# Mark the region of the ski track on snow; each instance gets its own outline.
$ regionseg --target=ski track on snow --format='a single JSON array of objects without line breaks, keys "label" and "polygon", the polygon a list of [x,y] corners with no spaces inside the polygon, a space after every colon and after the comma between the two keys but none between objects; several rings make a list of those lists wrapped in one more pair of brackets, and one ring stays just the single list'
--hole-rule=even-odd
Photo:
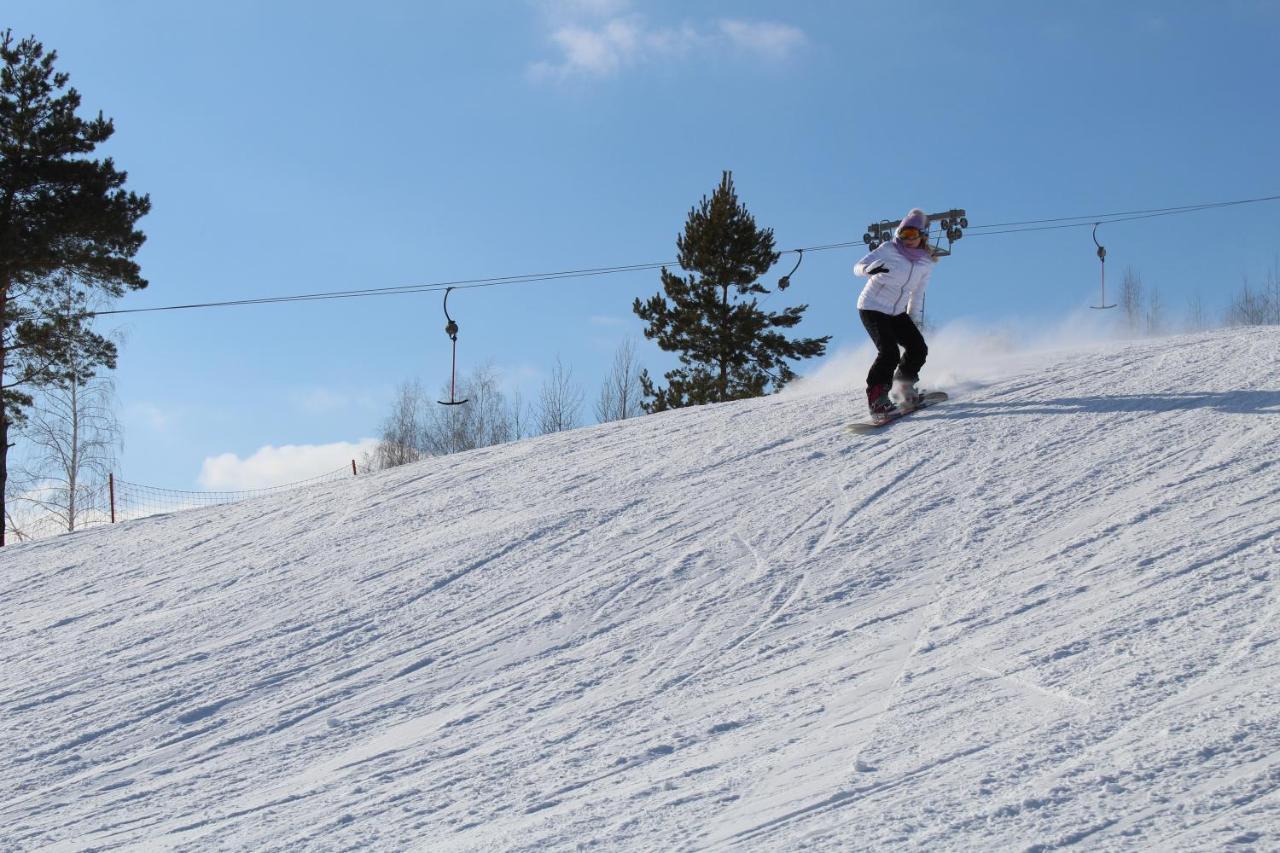
[{"label": "ski track on snow", "polygon": [[[138,521],[6,549],[0,556],[0,849],[215,849],[652,850],[930,849],[1270,849],[1280,846],[1280,354],[1280,330],[1227,331],[1022,358],[1017,370],[988,369],[950,401],[864,438],[845,435],[859,395],[777,397],[673,412],[463,454],[287,495]],[[1240,379],[1231,390],[1204,385],[1212,376]]]}]

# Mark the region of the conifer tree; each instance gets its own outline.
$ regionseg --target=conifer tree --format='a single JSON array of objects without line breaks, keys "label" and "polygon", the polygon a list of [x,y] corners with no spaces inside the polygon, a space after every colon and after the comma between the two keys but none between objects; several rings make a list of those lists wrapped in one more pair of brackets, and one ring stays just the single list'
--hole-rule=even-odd
[{"label": "conifer tree", "polygon": [[[122,189],[128,175],[116,169],[111,159],[93,160],[87,156],[114,134],[114,124],[101,114],[88,121],[76,115],[82,101],[75,88],[67,88],[68,75],[54,71],[57,52],[48,51],[32,36],[17,42],[9,30],[0,34],[0,250],[0,497],[7,481],[11,426],[21,421],[33,398],[28,389],[59,381],[87,381],[97,367],[115,367],[115,343],[88,328],[90,295],[115,297],[147,285],[133,259],[146,237],[133,226],[150,210],[150,199]],[[0,502],[0,545],[4,545],[3,506]],[[74,288],[68,302],[67,282]]]},{"label": "conifer tree", "polygon": [[645,370],[640,376],[648,412],[755,397],[780,389],[796,376],[787,361],[823,355],[830,337],[788,339],[780,330],[796,327],[808,305],[799,305],[774,314],[763,311],[755,297],[771,293],[757,280],[777,262],[772,229],[760,229],[735,192],[731,172],[725,170],[718,188],[690,211],[683,234],[677,238],[678,264],[690,274],[682,278],[664,267],[661,271],[663,291],[643,303],[637,297],[632,310],[648,324],[644,333],[665,351],[678,352],[682,367],[664,374],[668,386],[660,389]]}]

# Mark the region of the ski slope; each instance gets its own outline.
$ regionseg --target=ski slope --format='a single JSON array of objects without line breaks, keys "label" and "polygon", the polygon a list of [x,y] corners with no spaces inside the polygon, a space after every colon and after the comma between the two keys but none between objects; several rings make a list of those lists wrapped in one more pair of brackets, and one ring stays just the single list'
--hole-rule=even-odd
[{"label": "ski slope", "polygon": [[935,345],[932,383],[954,399],[862,438],[841,429],[863,411],[859,393],[784,396],[673,412],[443,458],[287,495],[145,520],[4,549],[0,557],[0,847],[6,850],[219,849],[254,850],[709,850],[1278,849],[1280,822],[1280,328],[1228,331],[1038,355],[964,376]]}]

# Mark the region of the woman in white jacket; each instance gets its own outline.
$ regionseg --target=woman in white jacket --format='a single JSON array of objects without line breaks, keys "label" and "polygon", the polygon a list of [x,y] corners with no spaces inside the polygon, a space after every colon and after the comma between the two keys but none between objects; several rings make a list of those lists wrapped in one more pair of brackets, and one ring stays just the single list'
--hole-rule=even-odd
[{"label": "woman in white jacket", "polygon": [[882,245],[861,259],[854,267],[854,275],[870,277],[857,302],[860,317],[879,353],[867,375],[867,400],[873,419],[880,420],[894,413],[897,407],[890,396],[891,383],[895,384],[902,408],[909,409],[918,403],[920,396],[915,386],[927,355],[927,347],[914,319],[920,317],[924,293],[936,259],[928,245],[929,219],[921,209],[916,208],[903,218],[892,241]]}]

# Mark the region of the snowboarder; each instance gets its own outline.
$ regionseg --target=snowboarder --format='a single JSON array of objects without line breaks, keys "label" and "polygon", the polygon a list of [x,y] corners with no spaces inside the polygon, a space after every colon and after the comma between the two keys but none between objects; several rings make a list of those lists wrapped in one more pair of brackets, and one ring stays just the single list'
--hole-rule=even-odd
[{"label": "snowboarder", "polygon": [[[920,369],[927,358],[927,347],[915,320],[920,317],[925,289],[937,258],[928,244],[929,219],[921,209],[915,207],[901,221],[892,240],[869,253],[854,266],[854,275],[869,277],[857,303],[860,317],[879,354],[867,374],[867,399],[873,422],[880,422],[919,404],[921,396],[916,387]],[[897,403],[890,396],[891,384]]]}]

